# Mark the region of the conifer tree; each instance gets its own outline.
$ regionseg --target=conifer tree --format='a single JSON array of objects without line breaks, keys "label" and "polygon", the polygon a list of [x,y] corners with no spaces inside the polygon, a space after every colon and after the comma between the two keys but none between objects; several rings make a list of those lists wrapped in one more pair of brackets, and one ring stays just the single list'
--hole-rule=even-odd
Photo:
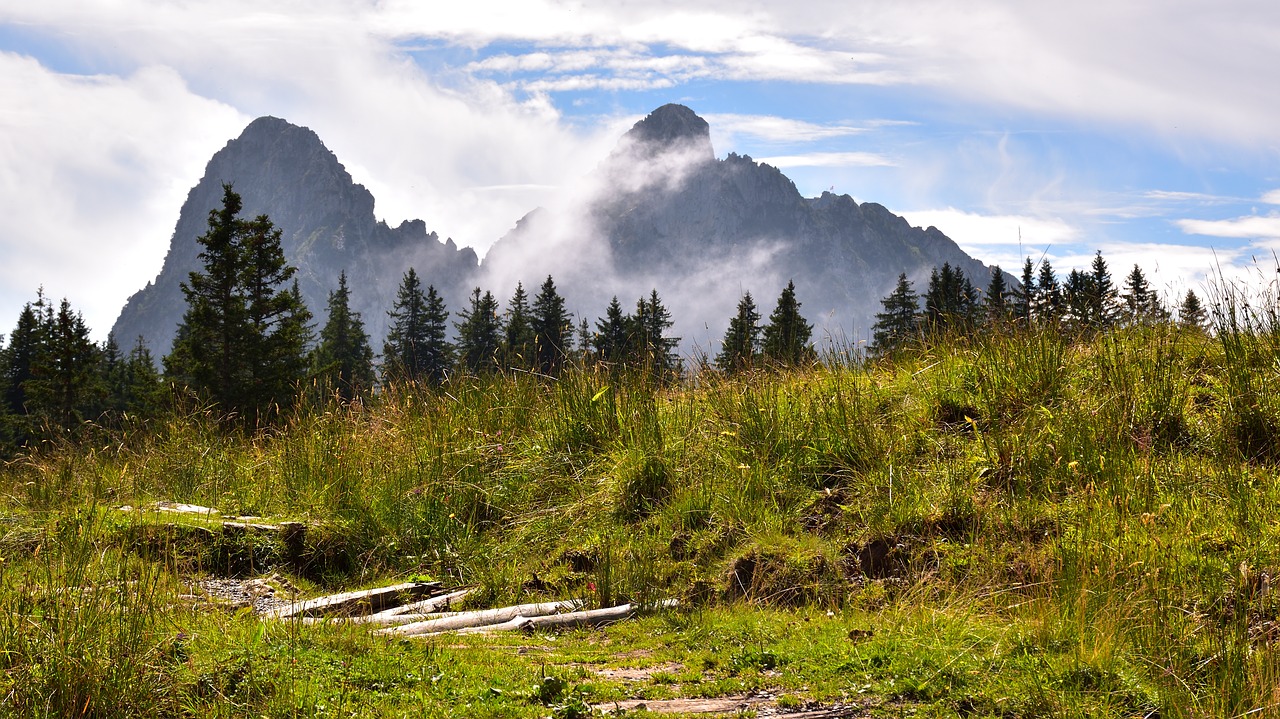
[{"label": "conifer tree", "polygon": [[1016,319],[1025,327],[1029,327],[1034,317],[1035,307],[1038,300],[1038,289],[1036,283],[1035,268],[1031,258],[1027,256],[1024,260],[1020,281],[1021,287],[1014,292],[1013,313]]},{"label": "conifer tree", "polygon": [[126,413],[146,419],[158,416],[163,406],[166,394],[166,389],[156,368],[154,360],[143,338],[140,334],[124,363],[124,395],[123,408]]},{"label": "conifer tree", "polygon": [[49,310],[43,320],[46,326],[43,345],[33,358],[30,379],[25,383],[30,409],[38,424],[53,428],[70,429],[87,419],[95,419],[106,395],[98,371],[99,350],[89,338],[89,331],[80,313],[73,311],[68,300],[63,298],[55,315]]},{"label": "conifer tree", "polygon": [[565,301],[558,293],[552,277],[548,275],[534,300],[532,307],[532,328],[535,340],[536,369],[543,374],[555,376],[559,372],[570,352],[573,332],[572,316],[565,308]]},{"label": "conifer tree", "polygon": [[815,354],[810,344],[812,327],[800,314],[801,303],[796,300],[794,282],[789,280],[788,285],[784,288],[763,332],[763,341],[762,354],[767,361],[782,365],[797,365],[811,360]]},{"label": "conifer tree", "polygon": [[894,290],[887,296],[881,300],[883,311],[876,314],[876,322],[873,328],[873,350],[880,354],[888,354],[895,350],[916,333],[919,322],[919,299],[905,273],[901,273]]},{"label": "conifer tree", "polygon": [[1043,322],[1051,322],[1056,321],[1060,314],[1062,305],[1062,295],[1055,273],[1049,260],[1045,259],[1041,261],[1036,284],[1036,302],[1033,309],[1037,319]]},{"label": "conifer tree", "polygon": [[1207,312],[1198,297],[1193,290],[1188,289],[1179,307],[1178,314],[1179,323],[1184,327],[1202,329],[1207,326],[1208,318]]},{"label": "conifer tree", "polygon": [[508,368],[523,369],[531,369],[537,359],[536,350],[537,337],[534,328],[527,296],[522,284],[518,282],[516,289],[507,307],[504,325],[504,336],[501,352],[503,365]]},{"label": "conifer tree", "polygon": [[630,348],[629,329],[630,321],[624,314],[617,296],[614,295],[606,309],[605,316],[596,320],[596,330],[592,343],[597,359],[606,363],[618,363],[625,359]]},{"label": "conifer tree", "polygon": [[415,382],[425,374],[427,336],[428,332],[427,302],[415,269],[410,267],[403,277],[391,310],[386,313],[391,321],[382,349],[383,361],[382,371],[384,380],[401,379]]},{"label": "conifer tree", "polygon": [[1073,321],[1075,325],[1082,328],[1092,326],[1093,308],[1092,297],[1093,293],[1092,288],[1093,281],[1092,276],[1078,269],[1073,268],[1063,286],[1063,303],[1067,316]]},{"label": "conifer tree", "polygon": [[239,413],[250,425],[265,420],[274,408],[289,404],[305,369],[310,315],[296,287],[286,286],[296,270],[286,263],[280,244],[280,232],[265,215],[249,220],[240,219],[241,197],[226,183],[221,208],[209,211],[208,231],[197,239],[204,271],[193,271],[182,287],[188,306],[177,332],[173,350],[165,359],[166,373],[200,393],[227,412]]},{"label": "conifer tree", "polygon": [[1100,329],[1106,329],[1114,324],[1117,311],[1116,304],[1117,290],[1112,280],[1109,270],[1100,250],[1098,250],[1091,265],[1091,281],[1089,285],[1089,310],[1088,321],[1091,326]]},{"label": "conifer tree", "polygon": [[340,274],[338,288],[328,294],[328,318],[320,333],[320,340],[312,355],[312,371],[316,377],[325,379],[343,401],[349,402],[362,393],[372,388],[374,382],[373,355],[360,313],[350,310],[350,294],[344,270]]},{"label": "conifer tree", "polygon": [[932,271],[926,295],[925,317],[931,328],[938,329],[949,327],[968,327],[976,317],[977,296],[972,284],[959,267],[953,268],[948,262],[943,265],[940,271],[936,268]]},{"label": "conifer tree", "polygon": [[424,377],[432,383],[439,383],[444,381],[454,361],[456,348],[447,340],[449,314],[443,299],[432,285],[428,285],[425,307],[426,315],[424,342],[418,349],[418,355],[421,359],[419,378]]},{"label": "conifer tree", "polygon": [[656,377],[662,378],[679,369],[680,364],[675,352],[681,338],[669,337],[666,333],[674,324],[668,311],[663,304],[655,288],[651,292],[650,297],[638,299],[636,313],[628,319],[628,340],[629,350],[627,354],[630,360],[640,365],[649,367]]},{"label": "conifer tree", "polygon": [[16,326],[9,337],[9,342],[4,355],[3,380],[4,402],[12,415],[19,416],[28,414],[26,384],[32,377],[31,367],[44,342],[43,334],[46,328],[41,321],[45,301],[42,290],[35,304],[27,303],[20,312]]},{"label": "conifer tree", "polygon": [[1140,267],[1136,263],[1132,270],[1126,278],[1124,291],[1121,296],[1123,300],[1126,318],[1132,323],[1141,323],[1158,321],[1163,319],[1164,311],[1160,304],[1157,294],[1151,290],[1149,283]]},{"label": "conifer tree", "polygon": [[1011,312],[1010,293],[1005,276],[999,265],[994,265],[991,274],[991,278],[986,291],[984,305],[986,317],[989,322],[1005,322]]},{"label": "conifer tree", "polygon": [[716,366],[723,371],[732,372],[748,369],[753,366],[760,349],[761,328],[759,322],[761,318],[749,291],[744,293],[737,306],[737,312],[730,322],[722,343],[722,348],[715,360]]},{"label": "conifer tree", "polygon": [[498,303],[490,291],[482,291],[477,286],[470,295],[468,308],[458,313],[459,321],[454,323],[458,336],[456,348],[459,362],[464,369],[476,375],[492,372],[496,367],[497,356],[501,346],[502,328],[498,313]]}]

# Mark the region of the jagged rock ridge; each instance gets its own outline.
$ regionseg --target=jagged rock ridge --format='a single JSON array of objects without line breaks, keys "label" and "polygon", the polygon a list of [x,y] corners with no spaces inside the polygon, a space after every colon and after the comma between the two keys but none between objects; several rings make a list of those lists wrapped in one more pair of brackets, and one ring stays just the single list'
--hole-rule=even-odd
[{"label": "jagged rock ridge", "polygon": [[243,199],[245,217],[267,214],[282,233],[282,246],[289,262],[298,268],[299,287],[319,326],[324,322],[328,293],[337,287],[339,272],[346,271],[352,294],[352,308],[361,313],[368,332],[379,347],[400,278],[411,265],[422,277],[423,284],[434,284],[452,306],[462,298],[477,272],[478,258],[471,248],[460,249],[450,240],[444,242],[420,220],[406,221],[394,229],[374,217],[374,197],[353,179],[313,131],[273,117],[261,117],[210,159],[203,178],[189,193],[181,211],[162,270],[156,280],[129,298],[112,330],[116,338],[126,346],[137,336],[143,336],[157,359],[168,351],[186,305],[179,285],[200,266],[197,238],[207,230],[208,211],[221,206],[222,182],[230,182]]},{"label": "jagged rock ridge", "polygon": [[[918,229],[882,206],[828,193],[806,199],[780,170],[732,153],[722,160],[714,159],[708,124],[687,107],[666,104],[635,125],[593,175],[587,201],[555,212],[531,213],[491,249],[483,262],[490,275],[510,284],[548,274],[579,278],[577,306],[597,313],[612,293],[627,301],[657,286],[681,324],[676,329],[712,353],[743,290],[752,292],[765,318],[786,281],[794,279],[804,314],[838,340],[866,339],[882,298],[892,290],[899,273],[906,272],[922,293],[931,270],[947,261],[963,270],[980,289],[985,286],[990,271],[936,228]],[[602,252],[563,236],[548,238],[558,230],[608,244]],[[560,247],[556,256],[530,251],[549,243]],[[584,270],[580,256],[595,264]]]}]

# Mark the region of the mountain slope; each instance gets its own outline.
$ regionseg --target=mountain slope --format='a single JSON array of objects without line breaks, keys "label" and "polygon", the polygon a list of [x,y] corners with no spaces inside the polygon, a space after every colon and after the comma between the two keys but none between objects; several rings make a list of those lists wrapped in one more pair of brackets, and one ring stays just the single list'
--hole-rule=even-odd
[{"label": "mountain slope", "polygon": [[476,271],[479,259],[471,248],[460,249],[450,240],[443,242],[420,221],[410,221],[392,229],[374,217],[374,199],[365,187],[357,184],[314,132],[277,118],[265,117],[253,121],[240,135],[212,157],[200,182],[190,191],[180,214],[160,276],[129,299],[112,329],[115,336],[125,346],[142,335],[157,358],[167,353],[186,306],[180,287],[192,271],[200,268],[198,237],[206,231],[208,212],[221,204],[223,182],[231,183],[244,200],[244,217],[267,214],[282,233],[282,246],[289,262],[297,267],[301,291],[318,324],[323,324],[328,293],[337,287],[339,272],[346,270],[352,294],[352,309],[361,313],[367,330],[379,347],[398,283],[407,267],[415,267],[426,285],[433,282],[453,307],[463,296]]},{"label": "mountain slope", "polygon": [[706,348],[721,335],[742,291],[751,291],[766,317],[786,281],[794,279],[805,317],[837,338],[866,338],[882,298],[892,290],[899,272],[906,272],[922,293],[931,269],[947,262],[962,269],[980,288],[985,286],[990,271],[935,228],[917,229],[882,206],[826,193],[816,198],[803,198],[793,183],[777,169],[735,154],[717,161],[711,147],[709,125],[686,106],[666,104],[636,124],[587,181],[579,201],[528,216],[488,252],[483,265],[499,286],[550,274],[578,279],[564,284],[591,319],[614,292],[625,301],[657,286],[681,323],[676,330]]}]

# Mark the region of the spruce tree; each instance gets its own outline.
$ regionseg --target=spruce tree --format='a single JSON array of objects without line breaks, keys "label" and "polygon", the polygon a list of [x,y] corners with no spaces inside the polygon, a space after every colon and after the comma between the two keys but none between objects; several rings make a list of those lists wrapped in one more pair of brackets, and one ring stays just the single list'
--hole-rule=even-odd
[{"label": "spruce tree", "polygon": [[182,287],[188,306],[178,330],[172,353],[165,358],[166,374],[184,383],[228,413],[239,413],[250,426],[268,418],[275,408],[287,405],[295,396],[296,384],[305,372],[310,315],[296,287],[286,286],[296,270],[286,263],[280,244],[280,232],[265,215],[249,220],[240,219],[241,199],[229,184],[224,184],[222,208],[210,210],[207,232],[197,239],[204,271],[193,271]]},{"label": "spruce tree", "polygon": [[42,290],[35,305],[29,303],[25,304],[19,315],[17,323],[9,338],[9,342],[4,355],[3,380],[4,403],[14,416],[27,415],[27,382],[32,378],[31,367],[43,345],[45,326],[40,322],[45,302]]},{"label": "spruce tree", "polygon": [[1164,314],[1157,295],[1151,289],[1149,283],[1139,265],[1135,264],[1132,271],[1126,278],[1124,291],[1122,295],[1126,317],[1130,323],[1144,323],[1160,320]]},{"label": "spruce tree", "polygon": [[502,363],[506,368],[521,369],[532,369],[537,358],[535,350],[537,341],[527,296],[522,284],[518,282],[516,289],[509,303],[505,314],[504,337],[501,350]]},{"label": "spruce tree", "polygon": [[905,273],[901,273],[894,290],[881,301],[883,311],[876,314],[876,322],[873,328],[873,350],[880,354],[887,354],[897,349],[917,332],[919,321],[919,299]]},{"label": "spruce tree", "polygon": [[425,310],[424,341],[417,350],[420,361],[420,373],[417,378],[424,377],[431,382],[437,384],[444,381],[455,357],[455,348],[447,339],[449,319],[449,314],[444,301],[433,285],[429,285],[426,293]]},{"label": "spruce tree", "polygon": [[454,323],[458,336],[456,348],[459,362],[464,369],[476,375],[488,373],[495,369],[501,344],[501,324],[498,314],[498,304],[491,292],[476,287],[470,296],[468,308],[458,313],[459,321]]},{"label": "spruce tree", "polygon": [[382,371],[384,380],[401,380],[416,381],[425,374],[427,336],[428,332],[427,302],[415,269],[410,267],[402,278],[392,309],[387,312],[390,324],[382,349],[383,361]]},{"label": "spruce tree", "polygon": [[343,401],[349,402],[372,387],[374,383],[373,363],[373,353],[359,313],[350,310],[350,294],[344,270],[340,274],[338,288],[328,295],[327,320],[320,333],[320,340],[312,355],[312,372],[316,377],[326,381],[326,385],[336,392]]},{"label": "spruce tree", "polygon": [[675,351],[681,338],[667,336],[667,332],[674,324],[668,311],[663,304],[655,288],[648,298],[638,299],[636,313],[627,318],[628,330],[628,359],[635,364],[648,367],[655,377],[663,378],[679,369],[680,363]]},{"label": "spruce tree", "polygon": [[759,322],[761,318],[749,291],[744,293],[737,306],[737,312],[730,322],[722,343],[722,348],[715,361],[717,367],[726,372],[734,372],[752,368],[760,349],[761,328]]},{"label": "spruce tree", "polygon": [[940,271],[936,268],[932,271],[926,295],[925,319],[934,330],[950,327],[966,328],[976,319],[977,301],[977,293],[961,268],[953,268],[948,262],[943,265]]},{"label": "spruce tree", "polygon": [[124,367],[124,410],[127,414],[144,419],[157,417],[165,404],[166,389],[156,368],[153,357],[146,345],[144,338],[140,335],[125,360]]},{"label": "spruce tree", "polygon": [[1117,311],[1116,303],[1117,291],[1104,258],[1099,249],[1091,265],[1091,282],[1089,286],[1089,311],[1088,322],[1094,327],[1100,329],[1107,329],[1115,323]]},{"label": "spruce tree", "polygon": [[1056,321],[1060,314],[1062,305],[1062,295],[1055,273],[1049,260],[1045,259],[1041,261],[1039,272],[1036,283],[1036,303],[1033,309],[1037,319],[1043,322],[1051,322]]},{"label": "spruce tree", "polygon": [[796,300],[794,282],[789,280],[788,285],[784,288],[770,317],[769,322],[763,329],[762,355],[767,361],[781,365],[797,365],[812,359],[815,352],[810,344],[812,327],[800,314],[801,303]]},{"label": "spruce tree", "polygon": [[1198,329],[1203,329],[1207,326],[1208,318],[1207,312],[1198,297],[1193,290],[1188,289],[1179,307],[1178,314],[1179,323],[1184,327]]},{"label": "spruce tree", "polygon": [[1035,306],[1038,300],[1038,289],[1036,283],[1035,268],[1031,258],[1027,257],[1024,261],[1020,282],[1020,287],[1014,292],[1013,313],[1016,319],[1025,327],[1029,327],[1034,317]]},{"label": "spruce tree", "polygon": [[558,374],[571,350],[573,330],[572,316],[565,308],[565,302],[558,292],[552,277],[548,275],[533,302],[532,309],[532,327],[535,343],[536,369],[543,374],[553,376]]},{"label": "spruce tree", "polygon": [[606,363],[620,363],[626,358],[629,348],[629,320],[624,314],[617,296],[614,295],[606,309],[605,316],[597,319],[595,332],[592,343],[597,359]]},{"label": "spruce tree", "polygon": [[1063,303],[1067,316],[1077,327],[1081,328],[1093,326],[1093,277],[1078,269],[1072,269],[1063,286]]},{"label": "spruce tree", "polygon": [[33,358],[30,379],[25,383],[30,411],[37,424],[52,428],[71,429],[87,419],[95,419],[106,395],[99,373],[99,350],[90,339],[89,330],[79,312],[73,311],[68,300],[63,299],[56,314],[47,312],[43,321],[46,326],[43,345]]},{"label": "spruce tree", "polygon": [[992,270],[984,301],[984,306],[987,322],[1001,323],[1007,320],[1010,312],[1010,293],[1005,276],[999,265],[995,265]]}]

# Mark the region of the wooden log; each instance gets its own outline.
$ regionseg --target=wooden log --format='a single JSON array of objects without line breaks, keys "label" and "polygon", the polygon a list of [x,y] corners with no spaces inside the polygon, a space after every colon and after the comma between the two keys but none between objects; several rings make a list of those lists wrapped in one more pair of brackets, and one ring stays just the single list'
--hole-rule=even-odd
[{"label": "wooden log", "polygon": [[582,606],[582,600],[566,600],[553,602],[519,605],[493,609],[459,613],[453,616],[427,620],[381,630],[376,633],[400,636],[414,636],[424,634],[447,632],[465,628],[492,625],[509,621],[517,617],[529,617],[550,615],[565,609],[575,609]]},{"label": "wooden log", "polygon": [[387,625],[404,624],[452,616],[459,613],[440,612],[454,602],[459,601],[469,593],[470,588],[457,591],[402,605],[371,614],[342,617],[302,617],[303,623],[319,623],[335,621],[341,621],[358,624],[383,624]]},{"label": "wooden log", "polygon": [[459,634],[482,633],[505,631],[533,631],[558,628],[595,627],[628,619],[638,613],[678,607],[678,600],[670,599],[651,604],[639,606],[628,604],[607,608],[558,614],[532,615],[518,615],[504,622],[423,632],[415,632],[409,636],[429,636],[447,633]]},{"label": "wooden log", "polygon": [[172,502],[168,501],[161,501],[155,503],[152,508],[156,511],[169,512],[185,514],[193,514],[211,516],[217,516],[221,514],[217,509],[196,505]]},{"label": "wooden log", "polygon": [[425,595],[440,593],[441,585],[437,582],[411,582],[367,590],[337,594],[313,599],[293,602],[285,606],[266,613],[267,617],[279,619],[344,615],[376,612],[403,604],[407,598],[421,597]]}]

